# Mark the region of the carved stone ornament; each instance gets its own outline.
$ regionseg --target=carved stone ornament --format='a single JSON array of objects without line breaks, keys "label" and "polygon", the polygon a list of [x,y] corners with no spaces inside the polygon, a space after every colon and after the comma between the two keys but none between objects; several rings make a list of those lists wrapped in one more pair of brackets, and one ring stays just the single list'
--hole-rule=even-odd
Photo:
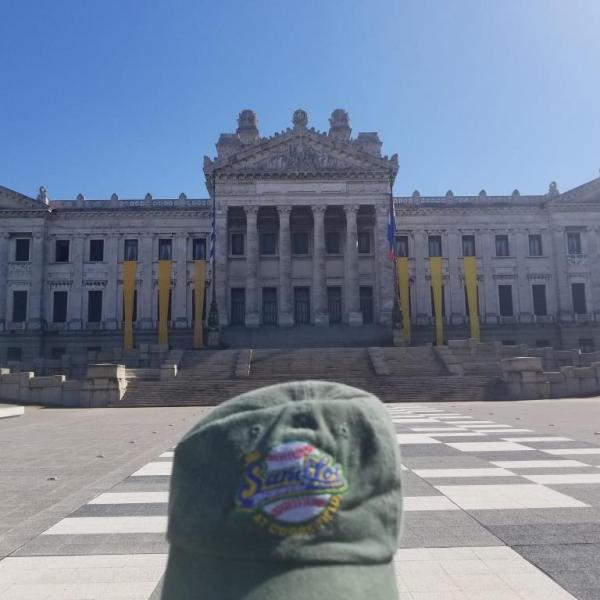
[{"label": "carved stone ornament", "polygon": [[585,255],[567,255],[567,263],[570,265],[577,266],[586,264],[587,260]]},{"label": "carved stone ornament", "polygon": [[37,200],[47,205],[49,204],[49,199],[47,191],[45,187],[41,186],[39,189],[39,192],[37,196]]},{"label": "carved stone ornament", "polygon": [[306,128],[308,124],[308,116],[307,112],[302,109],[298,109],[293,113],[293,117],[292,121],[295,129]]}]

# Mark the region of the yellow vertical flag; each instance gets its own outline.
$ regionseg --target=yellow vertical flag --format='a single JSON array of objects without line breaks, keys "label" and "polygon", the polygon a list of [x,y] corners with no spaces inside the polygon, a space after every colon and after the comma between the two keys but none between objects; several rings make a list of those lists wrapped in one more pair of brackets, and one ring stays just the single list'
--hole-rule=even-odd
[{"label": "yellow vertical flag", "polygon": [[410,291],[409,286],[409,272],[408,257],[397,257],[396,262],[397,278],[398,292],[400,301],[400,305],[402,313],[402,327],[403,341],[410,345],[411,339],[410,303],[409,295]]},{"label": "yellow vertical flag", "polygon": [[436,342],[437,345],[443,345],[444,341],[443,322],[442,309],[443,305],[442,292],[442,257],[430,257],[431,283],[432,288],[435,313],[435,320]]},{"label": "yellow vertical flag", "polygon": [[158,343],[162,345],[168,345],[168,317],[169,301],[171,281],[171,260],[159,260],[158,270],[159,302],[158,338]]},{"label": "yellow vertical flag", "polygon": [[195,274],[194,295],[195,299],[194,314],[194,348],[201,348],[204,346],[203,339],[203,319],[202,319],[204,304],[205,281],[206,261],[204,260],[195,260]]},{"label": "yellow vertical flag", "polygon": [[124,321],[124,337],[123,346],[125,350],[130,350],[134,348],[133,329],[134,298],[136,283],[136,275],[137,261],[125,261],[122,263],[123,293]]},{"label": "yellow vertical flag", "polygon": [[464,275],[468,306],[469,310],[470,328],[470,337],[479,340],[480,338],[480,327],[478,310],[477,291],[477,266],[476,257],[472,256],[464,257]]}]

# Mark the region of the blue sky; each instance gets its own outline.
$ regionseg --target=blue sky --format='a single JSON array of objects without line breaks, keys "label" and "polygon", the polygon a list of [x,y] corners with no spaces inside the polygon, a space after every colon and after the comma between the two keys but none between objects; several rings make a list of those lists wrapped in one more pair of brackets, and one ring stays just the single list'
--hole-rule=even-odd
[{"label": "blue sky", "polygon": [[331,110],[340,106],[349,112],[353,131],[379,131],[385,154],[398,153],[400,162],[395,194],[443,195],[450,188],[457,194],[510,194],[515,187],[523,193],[544,193],[553,179],[563,191],[599,176],[600,160],[600,0],[270,0],[115,0],[6,0],[3,4],[3,34],[0,38],[0,184],[31,195],[43,184],[53,199],[73,199],[80,191],[89,199],[109,197],[114,191],[121,197],[175,197],[182,191],[191,197],[206,197],[202,171],[203,154],[213,155],[218,133],[235,131],[237,114],[246,107],[257,111],[261,136],[289,127],[293,110],[302,106],[309,113],[310,125],[326,131]]}]

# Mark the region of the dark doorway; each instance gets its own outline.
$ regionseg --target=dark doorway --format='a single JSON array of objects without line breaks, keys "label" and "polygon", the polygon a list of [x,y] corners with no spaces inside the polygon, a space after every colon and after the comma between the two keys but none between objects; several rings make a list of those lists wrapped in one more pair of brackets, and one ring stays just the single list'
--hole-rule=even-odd
[{"label": "dark doorway", "polygon": [[294,287],[294,306],[295,324],[305,324],[310,323],[310,287]]},{"label": "dark doorway", "polygon": [[277,324],[277,289],[274,287],[264,287],[262,291],[262,316],[263,324],[268,324],[273,325]]},{"label": "dark doorway", "polygon": [[359,295],[360,299],[360,309],[362,313],[363,319],[363,324],[373,323],[373,291],[371,286],[361,286]]},{"label": "dark doorway", "polygon": [[231,325],[245,325],[245,288],[231,288]]},{"label": "dark doorway", "polygon": [[329,321],[330,324],[341,323],[342,319],[342,300],[341,287],[327,287]]}]

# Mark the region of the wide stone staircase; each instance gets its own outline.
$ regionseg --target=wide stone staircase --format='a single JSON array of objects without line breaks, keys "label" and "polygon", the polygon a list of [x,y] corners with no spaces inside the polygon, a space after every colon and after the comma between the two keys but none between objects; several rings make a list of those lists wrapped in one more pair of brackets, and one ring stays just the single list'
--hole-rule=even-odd
[{"label": "wide stone staircase", "polygon": [[320,348],[244,349],[185,351],[177,377],[160,381],[136,379],[130,381],[119,406],[151,406],[216,405],[236,395],[256,388],[281,382],[305,379],[332,380],[365,389],[377,395],[385,402],[410,401],[451,401],[507,399],[508,394],[505,384],[496,373],[459,376],[450,374],[432,347],[395,348],[391,347]]}]

